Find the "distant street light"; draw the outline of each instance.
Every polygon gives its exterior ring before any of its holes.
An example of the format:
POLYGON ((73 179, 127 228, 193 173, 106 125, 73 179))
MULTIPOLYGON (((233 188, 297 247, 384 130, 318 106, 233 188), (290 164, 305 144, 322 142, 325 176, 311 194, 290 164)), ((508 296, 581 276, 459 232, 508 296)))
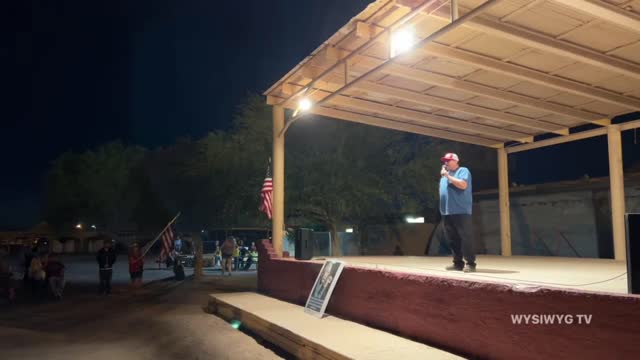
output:
POLYGON ((77 229, 82 229, 83 227, 81 223, 79 223, 74 227, 77 229))
POLYGON ((91 228, 95 230, 96 230, 96 226, 95 225, 91 225, 91 228))

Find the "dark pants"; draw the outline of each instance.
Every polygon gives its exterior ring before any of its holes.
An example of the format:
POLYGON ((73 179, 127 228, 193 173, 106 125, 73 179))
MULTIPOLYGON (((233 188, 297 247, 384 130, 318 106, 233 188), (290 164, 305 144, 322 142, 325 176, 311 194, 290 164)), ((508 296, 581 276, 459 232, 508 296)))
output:
POLYGON ((110 294, 111 290, 111 282, 113 270, 102 270, 102 268, 99 272, 100 282, 100 286, 99 290, 100 294, 110 294))
POLYGON ((47 292, 46 284, 45 280, 39 280, 31 279, 31 283, 32 295, 34 299, 39 300, 44 300, 46 297, 47 292))
POLYGON ((247 271, 248 270, 249 270, 253 262, 253 259, 250 257, 249 256, 245 262, 244 262, 243 266, 243 270, 247 271))
POLYGON ((475 265, 475 254, 473 245, 474 241, 473 232, 472 216, 466 214, 442 215, 444 233, 453 253, 453 262, 455 266, 462 267, 464 266, 463 257, 469 265, 475 265))

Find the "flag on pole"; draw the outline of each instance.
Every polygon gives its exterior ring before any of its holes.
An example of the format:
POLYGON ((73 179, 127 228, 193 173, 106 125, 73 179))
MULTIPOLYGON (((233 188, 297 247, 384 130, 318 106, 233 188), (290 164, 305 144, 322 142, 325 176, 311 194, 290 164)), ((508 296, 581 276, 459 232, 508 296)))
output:
POLYGON ((260 195, 261 199, 261 204, 259 210, 265 213, 270 220, 272 217, 272 203, 273 183, 272 178, 270 172, 270 159, 267 167, 267 171, 266 176, 264 180, 260 195))
POLYGON ((170 252, 171 246, 175 237, 174 235, 175 233, 171 227, 181 214, 179 212, 163 229, 153 240, 144 245, 142 252, 144 257, 150 249, 158 240, 162 238, 162 242, 161 259, 164 259, 170 252))
POLYGON ((175 238, 175 233, 170 225, 162 232, 160 237, 162 241, 162 245, 160 257, 162 259, 166 259, 170 254, 175 238))

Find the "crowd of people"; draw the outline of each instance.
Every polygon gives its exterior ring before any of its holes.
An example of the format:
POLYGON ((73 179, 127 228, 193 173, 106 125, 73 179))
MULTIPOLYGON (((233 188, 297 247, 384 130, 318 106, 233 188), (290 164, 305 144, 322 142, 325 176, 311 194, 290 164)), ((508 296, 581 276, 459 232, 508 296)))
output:
POLYGON ((0 290, 7 299, 11 302, 15 301, 18 288, 24 288, 28 295, 35 301, 43 301, 49 298, 57 300, 62 299, 65 286, 64 264, 55 255, 35 247, 26 249, 23 261, 23 276, 22 281, 16 277, 17 273, 12 268, 9 264, 6 252, 0 253, 0 290))
MULTIPOLYGON (((23 294, 26 299, 30 299, 36 302, 41 302, 49 299, 62 300, 66 283, 65 278, 65 266, 58 256, 39 246, 24 248, 24 256, 20 256, 21 269, 12 268, 7 251, 0 249, 0 299, 6 299, 10 303, 15 302, 19 290, 21 299, 23 294), (19 278, 22 273, 22 279, 19 278)), ((100 295, 110 295, 112 288, 111 284, 114 266, 118 257, 113 241, 105 240, 101 248, 96 254, 97 269, 99 282, 98 291, 100 295)), ((141 287, 143 282, 144 260, 144 255, 139 245, 135 243, 129 247, 128 256, 128 265, 132 289, 141 287)), ((184 280, 184 270, 174 250, 173 256, 170 256, 176 280, 184 280)))
POLYGON ((216 244, 214 253, 215 259, 214 267, 220 267, 223 275, 231 276, 232 271, 237 271, 241 270, 248 271, 254 263, 257 267, 258 254, 255 242, 248 246, 244 246, 243 241, 229 235, 221 245, 219 241, 216 244))
MULTIPOLYGON (((103 248, 98 251, 96 258, 99 268, 99 278, 100 280, 99 293, 103 295, 109 295, 111 292, 111 281, 113 273, 113 266, 117 258, 117 254, 111 241, 104 241, 103 248)), ((128 256, 128 265, 131 282, 131 288, 136 289, 141 287, 143 283, 144 261, 144 254, 138 243, 134 243, 129 247, 128 256)), ((167 267, 173 267, 174 275, 174 280, 185 280, 185 275, 183 265, 179 258, 179 253, 175 247, 170 254, 165 259, 167 267)))

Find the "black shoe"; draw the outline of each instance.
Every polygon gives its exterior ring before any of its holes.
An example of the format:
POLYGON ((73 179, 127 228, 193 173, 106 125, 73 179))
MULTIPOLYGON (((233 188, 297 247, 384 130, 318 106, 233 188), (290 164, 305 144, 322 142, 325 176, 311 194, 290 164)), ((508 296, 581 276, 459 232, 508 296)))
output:
POLYGON ((476 272, 476 264, 466 264, 466 265, 463 270, 465 273, 476 272))
POLYGON ((449 265, 451 266, 447 266, 446 269, 448 271, 463 271, 463 266, 453 265, 449 265))

